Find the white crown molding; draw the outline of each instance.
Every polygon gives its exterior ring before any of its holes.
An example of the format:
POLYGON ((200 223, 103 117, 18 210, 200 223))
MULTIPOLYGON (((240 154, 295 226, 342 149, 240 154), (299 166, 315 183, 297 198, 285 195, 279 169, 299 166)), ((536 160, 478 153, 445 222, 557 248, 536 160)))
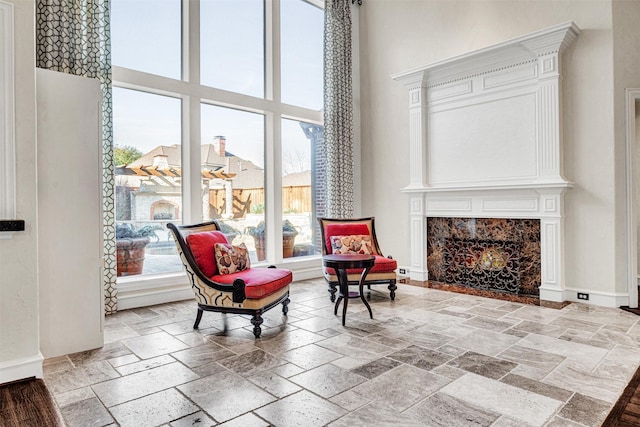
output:
MULTIPOLYGON (((0 201, 0 219, 16 219, 15 149, 14 112, 14 35, 13 4, 0 1, 0 55, 2 59, 0 70, 0 201)), ((0 239, 10 239, 13 233, 9 232, 4 232, 0 234, 0 239)))

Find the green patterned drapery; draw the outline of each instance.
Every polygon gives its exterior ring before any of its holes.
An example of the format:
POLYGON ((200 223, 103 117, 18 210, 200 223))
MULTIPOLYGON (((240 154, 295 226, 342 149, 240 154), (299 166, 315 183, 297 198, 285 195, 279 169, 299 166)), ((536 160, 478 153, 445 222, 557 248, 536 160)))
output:
POLYGON ((36 63, 37 67, 100 80, 103 96, 102 122, 103 126, 103 211, 105 268, 103 277, 105 306, 105 313, 110 314, 117 310, 114 198, 113 143, 111 77, 110 13, 109 0, 36 0, 36 63))
POLYGON ((347 218, 353 216, 354 191, 353 112, 352 79, 351 16, 351 0, 325 0, 324 38, 324 141, 326 189, 326 216, 334 218, 347 218))

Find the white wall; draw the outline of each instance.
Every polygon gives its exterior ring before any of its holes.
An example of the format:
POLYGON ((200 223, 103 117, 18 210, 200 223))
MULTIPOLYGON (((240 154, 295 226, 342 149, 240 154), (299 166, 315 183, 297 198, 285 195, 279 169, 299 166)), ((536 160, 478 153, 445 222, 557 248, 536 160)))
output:
POLYGON ((582 31, 576 42, 565 52, 563 89, 564 107, 564 176, 576 186, 568 192, 566 200, 566 278, 567 288, 606 294, 615 292, 616 271, 620 268, 616 253, 616 180, 614 140, 614 101, 612 7, 610 0, 577 1, 453 0, 366 0, 360 8, 361 56, 363 214, 376 214, 378 236, 385 254, 392 254, 401 265, 409 265, 408 197, 399 191, 408 184, 408 96, 405 88, 393 81, 390 75, 452 57, 567 21, 574 21, 582 31), (395 209, 382 209, 386 205, 395 209))
MULTIPOLYGON (((612 14, 613 18, 614 66, 615 139, 614 137, 616 180, 616 249, 617 259, 624 260, 627 253, 627 238, 632 237, 627 235, 626 220, 626 133, 627 103, 625 89, 632 88, 640 88, 640 52, 638 48, 640 44, 640 2, 629 0, 619 0, 613 2, 612 14)), ((627 264, 621 261, 617 266, 616 273, 616 291, 624 293, 627 289, 627 264)), ((636 168, 640 168, 640 164, 636 163, 636 168)))
POLYGON ((26 228, 25 232, 16 232, 12 240, 0 240, 0 383, 22 378, 42 375, 41 356, 39 352, 38 318, 37 235, 36 137, 35 107, 34 16, 34 0, 3 0, 14 5, 15 53, 15 131, 16 143, 17 217, 25 220, 26 228))

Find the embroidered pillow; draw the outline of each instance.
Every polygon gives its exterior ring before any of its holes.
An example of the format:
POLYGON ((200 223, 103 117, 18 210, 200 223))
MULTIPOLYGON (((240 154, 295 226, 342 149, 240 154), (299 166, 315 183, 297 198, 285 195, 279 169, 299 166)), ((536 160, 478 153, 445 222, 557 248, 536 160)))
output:
POLYGON ((214 247, 216 264, 218 269, 218 274, 224 275, 225 274, 230 274, 242 271, 248 269, 250 265, 250 260, 248 251, 244 243, 243 243, 238 246, 231 245, 223 243, 216 243, 214 247))
POLYGON ((367 235, 350 235, 348 236, 332 236, 330 237, 333 254, 373 254, 371 236, 367 235))

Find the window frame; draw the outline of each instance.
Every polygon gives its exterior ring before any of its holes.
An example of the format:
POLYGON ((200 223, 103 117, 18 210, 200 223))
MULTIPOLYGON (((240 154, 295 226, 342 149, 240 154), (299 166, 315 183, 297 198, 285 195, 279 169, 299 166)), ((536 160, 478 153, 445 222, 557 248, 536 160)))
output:
MULTIPOLYGON (((211 87, 200 84, 200 0, 182 0, 182 79, 178 80, 162 76, 116 66, 112 67, 113 86, 182 99, 182 139, 181 143, 183 179, 182 188, 183 208, 182 219, 184 223, 201 222, 200 170, 201 157, 201 103, 236 109, 265 115, 265 219, 267 236, 267 263, 283 265, 295 272, 297 280, 322 276, 318 256, 282 258, 282 174, 270 172, 282 170, 281 119, 297 120, 319 125, 323 125, 323 112, 287 104, 281 102, 280 37, 280 0, 264 0, 265 20, 265 97, 260 98, 211 87)), ((181 271, 159 275, 118 277, 119 309, 173 300, 159 297, 138 301, 139 296, 132 296, 128 303, 127 294, 160 287, 172 288, 185 283, 184 273, 181 271)), ((324 7, 320 0, 301 0, 318 7, 324 7)), ((187 299, 191 294, 181 294, 187 299)))

